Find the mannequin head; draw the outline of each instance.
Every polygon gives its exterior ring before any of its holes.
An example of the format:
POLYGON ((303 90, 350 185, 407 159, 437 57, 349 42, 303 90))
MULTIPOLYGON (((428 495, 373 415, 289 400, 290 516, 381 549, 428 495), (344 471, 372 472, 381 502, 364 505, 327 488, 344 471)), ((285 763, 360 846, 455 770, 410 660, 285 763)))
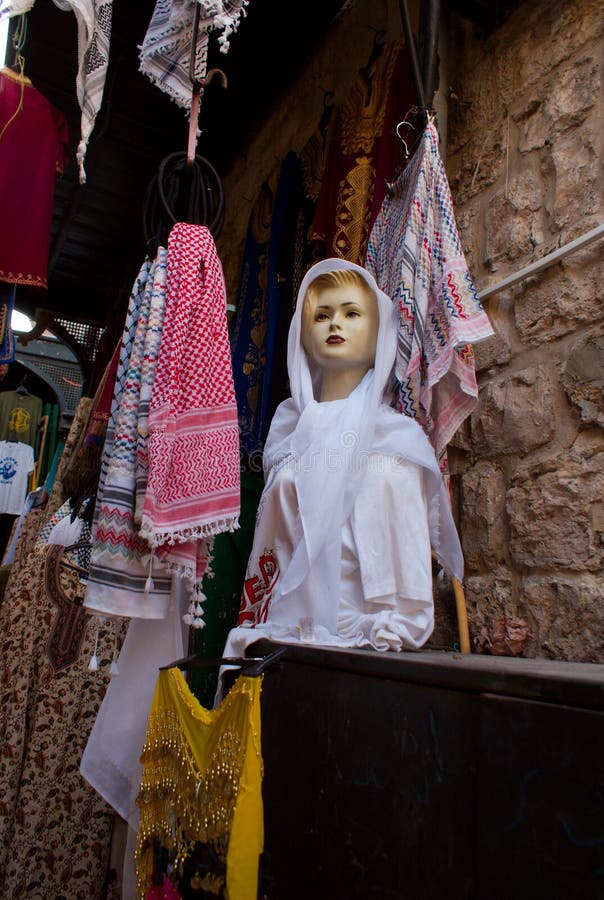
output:
POLYGON ((309 284, 303 303, 301 341, 309 362, 320 369, 322 376, 321 400, 341 399, 349 395, 360 382, 368 370, 374 366, 379 322, 379 313, 376 295, 364 278, 354 270, 340 269, 321 274, 309 284))

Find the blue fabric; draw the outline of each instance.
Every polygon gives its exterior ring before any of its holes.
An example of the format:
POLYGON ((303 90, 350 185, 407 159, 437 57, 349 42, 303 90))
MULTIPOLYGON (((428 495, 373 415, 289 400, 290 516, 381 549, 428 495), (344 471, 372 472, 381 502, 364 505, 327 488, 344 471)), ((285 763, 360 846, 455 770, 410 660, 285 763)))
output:
POLYGON ((0 296, 0 324, 4 321, 0 344, 0 364, 5 364, 13 362, 15 358, 15 341, 11 321, 14 308, 15 294, 15 285, 6 285, 0 296))
POLYGON ((283 304, 291 307, 291 297, 284 296, 283 283, 278 271, 278 265, 282 248, 290 232, 285 226, 294 189, 298 158, 291 152, 283 162, 278 177, 265 182, 250 217, 238 290, 237 310, 231 329, 231 352, 239 421, 241 450, 249 460, 261 454, 270 423, 271 382, 277 326, 283 304))

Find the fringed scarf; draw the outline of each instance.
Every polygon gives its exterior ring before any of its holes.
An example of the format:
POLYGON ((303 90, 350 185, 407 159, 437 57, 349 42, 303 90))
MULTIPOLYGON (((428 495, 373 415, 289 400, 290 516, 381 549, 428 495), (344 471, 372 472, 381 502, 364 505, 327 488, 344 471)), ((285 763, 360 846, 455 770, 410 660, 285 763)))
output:
POLYGON ((440 460, 450 439, 477 402, 477 388, 471 343, 490 337, 494 332, 478 298, 466 263, 457 229, 449 185, 439 150, 438 132, 430 121, 411 161, 392 187, 392 194, 385 199, 371 232, 367 253, 366 265, 381 289, 391 297, 399 310, 398 340, 395 373, 398 383, 398 407, 401 412, 420 421, 440 460))
MULTIPOLYGON (((109 60, 113 0, 54 0, 55 5, 65 11, 72 11, 75 15, 77 23, 78 47, 78 70, 76 84, 78 101, 81 111, 81 136, 77 151, 80 183, 85 183, 86 179, 84 164, 88 144, 102 100, 109 60)), ((11 17, 28 12, 33 7, 35 0, 5 0, 0 5, 0 21, 5 17, 11 17)))
POLYGON ((133 288, 125 324, 121 355, 116 379, 112 417, 107 435, 95 517, 91 567, 85 602, 86 607, 98 613, 145 618, 162 618, 168 609, 171 589, 171 577, 163 572, 154 572, 150 580, 150 548, 138 531, 135 521, 135 484, 142 488, 142 474, 137 468, 137 451, 139 443, 146 440, 145 420, 143 416, 141 435, 141 405, 144 392, 150 391, 159 349, 166 290, 166 250, 160 247, 155 261, 145 260, 133 288))
POLYGON ((211 233, 205 226, 177 223, 171 231, 168 243, 167 300, 159 358, 152 391, 149 416, 149 473, 141 521, 141 534, 157 552, 160 559, 176 572, 189 578, 199 578, 207 566, 208 544, 216 534, 237 529, 240 504, 239 436, 226 313, 226 296, 223 271, 211 233))
POLYGON ((191 106, 192 88, 189 76, 189 63, 193 38, 194 11, 197 4, 200 8, 200 18, 194 71, 196 79, 201 80, 206 76, 209 37, 210 33, 216 31, 221 32, 218 42, 221 53, 228 53, 230 35, 235 32, 250 0, 217 0, 210 2, 191 0, 157 0, 143 43, 140 47, 140 69, 158 88, 166 93, 180 106, 187 109, 191 106))

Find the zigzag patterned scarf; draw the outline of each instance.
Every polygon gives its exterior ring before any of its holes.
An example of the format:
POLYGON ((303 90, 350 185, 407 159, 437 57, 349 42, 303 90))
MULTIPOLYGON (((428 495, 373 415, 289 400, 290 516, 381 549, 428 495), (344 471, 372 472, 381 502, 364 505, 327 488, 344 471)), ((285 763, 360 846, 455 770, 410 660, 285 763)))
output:
POLYGON ((446 446, 461 423, 476 405, 478 392, 471 344, 495 334, 475 290, 462 249, 454 214, 451 194, 443 162, 440 156, 438 135, 434 124, 429 122, 411 161, 392 187, 392 194, 384 200, 370 235, 366 265, 381 289, 391 297, 399 311, 398 342, 395 372, 398 383, 398 407, 401 412, 419 420, 440 459, 446 452, 446 446))

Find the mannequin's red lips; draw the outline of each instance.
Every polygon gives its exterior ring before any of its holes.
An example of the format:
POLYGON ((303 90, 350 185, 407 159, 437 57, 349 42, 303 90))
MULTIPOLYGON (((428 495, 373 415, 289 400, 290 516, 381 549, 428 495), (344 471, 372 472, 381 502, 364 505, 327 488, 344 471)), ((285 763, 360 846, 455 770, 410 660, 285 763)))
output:
POLYGON ((336 335, 332 335, 327 338, 326 343, 340 343, 345 342, 345 339, 340 336, 336 335))

